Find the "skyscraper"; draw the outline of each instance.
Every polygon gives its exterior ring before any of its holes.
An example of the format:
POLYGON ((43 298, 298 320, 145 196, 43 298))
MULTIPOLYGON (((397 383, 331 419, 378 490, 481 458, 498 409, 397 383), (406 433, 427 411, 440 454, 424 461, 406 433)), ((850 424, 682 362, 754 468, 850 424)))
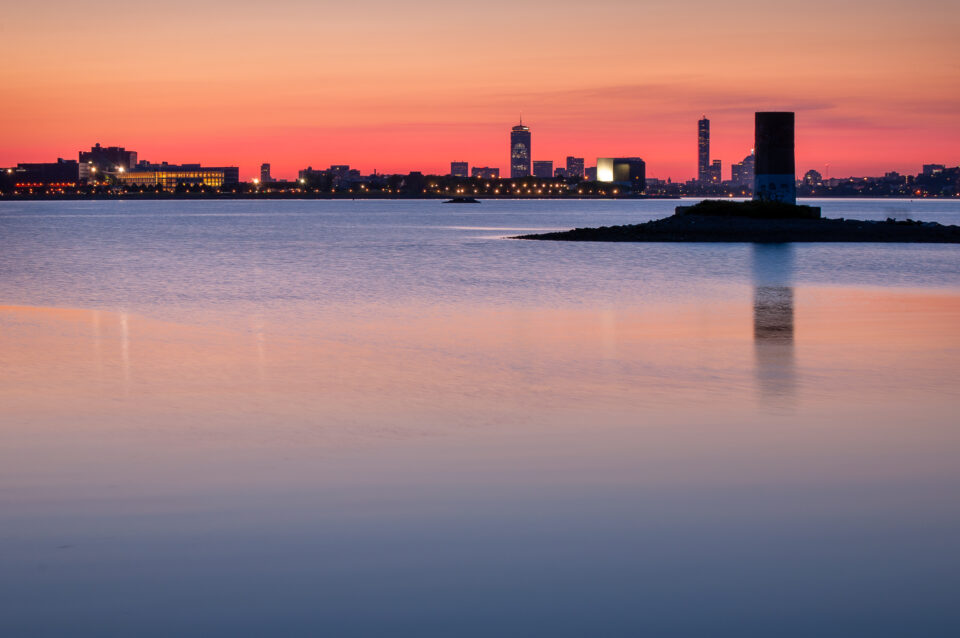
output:
POLYGON ((710 156, 710 122, 705 115, 698 122, 698 182, 709 182, 710 156))
POLYGON ((566 159, 566 178, 573 178, 582 179, 584 176, 584 158, 569 156, 566 159))
POLYGON ((522 118, 520 123, 512 128, 510 139, 511 173, 511 178, 518 178, 529 177, 531 174, 531 135, 529 127, 522 125, 522 118))
POLYGON ((755 157, 754 200, 779 201, 796 204, 795 160, 795 141, 794 137, 795 117, 794 112, 756 112, 755 117, 755 157))
POLYGON ((460 161, 452 161, 451 163, 450 176, 455 177, 468 178, 468 162, 460 161))
POLYGON ((731 180, 734 186, 747 186, 752 189, 754 178, 754 154, 752 150, 751 153, 740 162, 731 165, 731 180))
POLYGON ((264 183, 273 181, 271 174, 271 167, 270 163, 262 163, 260 169, 260 176, 259 178, 261 183, 264 183))

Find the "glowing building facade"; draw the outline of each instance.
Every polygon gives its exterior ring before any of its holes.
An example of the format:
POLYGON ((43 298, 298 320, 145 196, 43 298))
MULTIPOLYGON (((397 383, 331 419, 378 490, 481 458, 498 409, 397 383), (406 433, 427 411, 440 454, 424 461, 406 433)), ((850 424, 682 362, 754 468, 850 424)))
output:
POLYGON ((596 181, 601 182, 629 184, 634 191, 641 192, 646 188, 646 182, 645 163, 643 159, 635 157, 627 158, 598 158, 596 169, 596 181))
POLYGON ((529 127, 522 125, 522 119, 520 123, 512 128, 510 139, 511 174, 511 178, 518 178, 529 177, 531 174, 531 133, 529 127))
POLYGON ((127 186, 148 186, 153 187, 160 186, 163 190, 173 191, 179 186, 193 186, 200 185, 215 188, 227 187, 239 184, 239 167, 203 167, 198 164, 174 165, 167 164, 155 165, 139 164, 134 170, 112 173, 113 178, 120 184, 127 186))

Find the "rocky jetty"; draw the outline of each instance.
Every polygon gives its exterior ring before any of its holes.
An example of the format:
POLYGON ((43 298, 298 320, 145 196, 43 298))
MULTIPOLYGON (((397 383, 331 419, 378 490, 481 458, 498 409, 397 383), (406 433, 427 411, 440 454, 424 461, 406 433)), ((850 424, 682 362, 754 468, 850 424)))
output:
POLYGON ((815 242, 948 243, 960 243, 960 226, 908 220, 871 221, 821 218, 819 208, 767 202, 736 202, 708 200, 693 206, 681 206, 673 216, 640 224, 593 228, 579 228, 568 231, 520 236, 516 239, 572 241, 669 242, 741 242, 764 243, 815 242))

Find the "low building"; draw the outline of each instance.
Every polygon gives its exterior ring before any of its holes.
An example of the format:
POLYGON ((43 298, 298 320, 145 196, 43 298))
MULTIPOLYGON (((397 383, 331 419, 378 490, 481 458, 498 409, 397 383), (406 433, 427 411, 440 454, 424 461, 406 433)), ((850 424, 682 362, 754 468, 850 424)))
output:
POLYGON ((636 157, 626 157, 624 158, 598 158, 596 170, 596 181, 602 182, 627 184, 636 191, 643 191, 646 186, 646 178, 645 163, 643 159, 636 157))
POLYGON ((553 178, 553 161, 533 161, 533 176, 535 177, 547 179, 553 178))
POLYGON ((15 188, 70 187, 75 187, 80 180, 80 172, 79 163, 75 160, 66 160, 58 157, 57 162, 41 163, 20 163, 14 168, 8 169, 11 180, 15 188))
POLYGON ((239 167, 204 167, 199 164, 191 164, 173 165, 165 163, 158 165, 140 163, 134 169, 127 171, 118 171, 111 174, 117 183, 126 186, 159 186, 165 190, 173 191, 179 186, 194 186, 198 185, 217 188, 239 185, 239 167))
POLYGON ((473 167, 471 171, 471 177, 485 179, 499 179, 500 175, 500 169, 492 167, 473 167))

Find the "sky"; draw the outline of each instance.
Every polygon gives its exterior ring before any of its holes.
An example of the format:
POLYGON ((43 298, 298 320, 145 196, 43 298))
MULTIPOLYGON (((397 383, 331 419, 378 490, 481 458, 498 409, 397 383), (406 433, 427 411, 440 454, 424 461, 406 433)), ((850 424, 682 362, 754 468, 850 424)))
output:
POLYGON ((712 120, 712 159, 722 159, 724 173, 751 151, 755 110, 794 110, 797 114, 797 168, 800 173, 812 168, 834 177, 919 172, 922 163, 960 164, 960 14, 950 0, 808 2, 684 0, 651 3, 634 0, 485 0, 479 3, 430 0, 339 2, 297 0, 249 1, 166 0, 163 4, 50 0, 4 6, 0 39, 0 166, 70 157, 98 142, 138 151, 140 160, 240 165, 243 180, 258 174, 260 162, 272 163, 274 177, 294 177, 300 168, 348 164, 363 171, 447 173, 452 159, 507 169, 509 128, 520 118, 532 129, 532 158, 562 164, 565 157, 641 156, 647 161, 647 176, 685 180, 696 175, 696 121, 704 114, 712 120))

